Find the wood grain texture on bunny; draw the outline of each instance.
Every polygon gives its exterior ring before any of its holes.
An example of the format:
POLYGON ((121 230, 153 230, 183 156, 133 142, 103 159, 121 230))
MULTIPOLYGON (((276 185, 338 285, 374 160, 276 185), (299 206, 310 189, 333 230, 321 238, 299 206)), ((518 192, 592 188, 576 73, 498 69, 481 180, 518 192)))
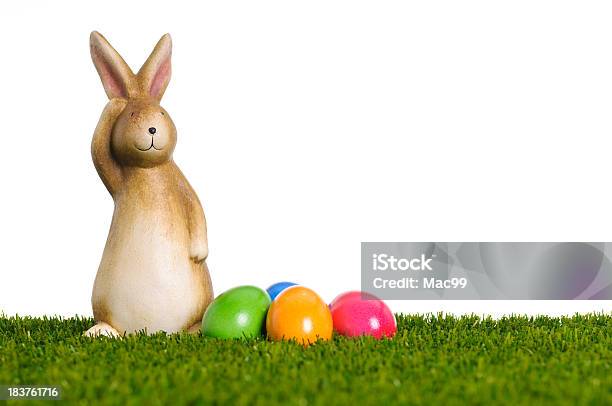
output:
POLYGON ((109 100, 95 130, 92 143, 92 157, 99 175, 114 200, 115 207, 107 241, 93 287, 92 304, 96 324, 84 334, 91 336, 102 335, 115 336, 144 330, 148 333, 190 331, 198 331, 205 310, 213 297, 212 286, 205 260, 208 254, 206 223, 203 210, 196 194, 171 157, 176 144, 176 129, 168 113, 159 103, 169 82, 171 73, 171 40, 168 34, 162 37, 138 73, 134 74, 126 63, 101 34, 93 32, 90 38, 91 55, 109 100))

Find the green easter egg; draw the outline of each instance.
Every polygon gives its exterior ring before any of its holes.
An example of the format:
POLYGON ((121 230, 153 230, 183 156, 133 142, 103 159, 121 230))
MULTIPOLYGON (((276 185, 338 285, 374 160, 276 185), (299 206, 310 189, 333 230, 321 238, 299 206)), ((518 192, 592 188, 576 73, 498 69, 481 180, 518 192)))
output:
POLYGON ((271 302, 270 298, 266 291, 254 286, 241 286, 230 289, 218 296, 208 307, 203 317, 202 326, 202 333, 207 336, 226 339, 232 338, 255 337, 262 335, 268 308, 271 302))

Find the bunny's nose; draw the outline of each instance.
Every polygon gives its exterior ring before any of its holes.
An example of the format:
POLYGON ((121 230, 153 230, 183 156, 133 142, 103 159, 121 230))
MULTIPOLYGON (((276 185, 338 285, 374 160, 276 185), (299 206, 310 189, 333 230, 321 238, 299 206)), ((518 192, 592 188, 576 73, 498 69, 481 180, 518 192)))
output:
POLYGON ((151 135, 152 135, 156 133, 156 128, 154 127, 150 127, 148 130, 151 135))

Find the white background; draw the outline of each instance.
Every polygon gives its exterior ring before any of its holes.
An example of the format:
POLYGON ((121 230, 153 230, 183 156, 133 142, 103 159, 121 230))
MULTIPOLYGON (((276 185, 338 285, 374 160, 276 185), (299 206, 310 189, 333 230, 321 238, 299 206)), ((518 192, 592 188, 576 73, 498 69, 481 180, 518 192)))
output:
MULTIPOLYGON (((113 203, 93 168, 90 155, 91 135, 107 99, 88 54, 89 31, 100 30, 136 71, 164 32, 170 32, 174 40, 173 77, 163 102, 180 133, 175 159, 202 199, 208 220, 210 249, 209 264, 216 294, 241 283, 265 286, 280 280, 294 280, 317 290, 326 301, 343 291, 360 287, 360 241, 609 241, 612 237, 611 189, 612 79, 612 5, 606 2, 526 1, 408 2, 404 1, 208 2, 188 7, 178 2, 84 2, 4 2, 0 14, 0 239, 0 313, 89 315, 91 290, 111 219, 113 203)), ((389 302, 396 312, 438 311, 490 313, 570 313, 591 310, 612 311, 612 302, 397 302, 389 302)))

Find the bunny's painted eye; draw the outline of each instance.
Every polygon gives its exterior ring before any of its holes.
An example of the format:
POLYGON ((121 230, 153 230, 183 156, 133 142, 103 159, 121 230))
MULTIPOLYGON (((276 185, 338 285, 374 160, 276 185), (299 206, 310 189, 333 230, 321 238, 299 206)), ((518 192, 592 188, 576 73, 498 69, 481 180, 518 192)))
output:
POLYGON ((161 115, 165 115, 165 113, 163 112, 161 112, 161 115))
POLYGON ((135 113, 136 112, 132 112, 130 116, 131 117, 133 117, 135 113))

